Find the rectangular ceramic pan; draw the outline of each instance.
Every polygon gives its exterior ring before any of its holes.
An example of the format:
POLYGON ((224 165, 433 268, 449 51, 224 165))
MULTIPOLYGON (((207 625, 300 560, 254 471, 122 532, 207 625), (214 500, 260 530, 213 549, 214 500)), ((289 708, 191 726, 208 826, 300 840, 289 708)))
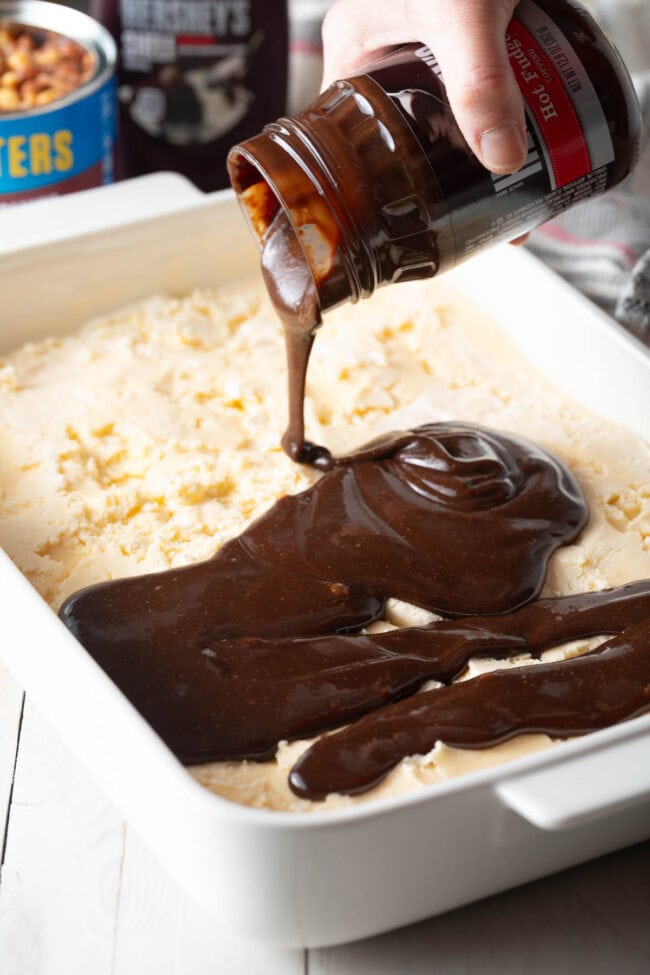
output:
MULTIPOLYGON (((296 815, 249 809, 229 803, 198 786, 7 558, 0 553, 1 655, 62 736, 183 887, 218 920, 243 934, 280 945, 313 946, 360 938, 438 913, 650 836, 650 715, 499 767, 471 774, 412 795, 333 814, 296 815)), ((255 271, 256 255, 232 195, 199 196, 178 177, 159 176, 3 213, 0 235, 1 352, 25 341, 72 330, 89 317, 161 290, 178 293, 255 271)), ((595 308, 520 249, 502 247, 454 271, 459 284, 509 331, 532 360, 558 385, 591 408, 650 437, 650 356, 595 308)))

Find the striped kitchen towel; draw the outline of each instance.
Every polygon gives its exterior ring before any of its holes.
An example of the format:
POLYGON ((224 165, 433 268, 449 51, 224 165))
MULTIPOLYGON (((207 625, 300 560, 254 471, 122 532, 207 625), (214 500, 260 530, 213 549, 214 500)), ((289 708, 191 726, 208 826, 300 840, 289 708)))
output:
POLYGON ((634 173, 621 185, 601 198, 582 204, 536 230, 531 236, 527 246, 558 273, 616 318, 623 325, 650 347, 650 71, 634 78, 644 115, 645 137, 639 164, 634 173))

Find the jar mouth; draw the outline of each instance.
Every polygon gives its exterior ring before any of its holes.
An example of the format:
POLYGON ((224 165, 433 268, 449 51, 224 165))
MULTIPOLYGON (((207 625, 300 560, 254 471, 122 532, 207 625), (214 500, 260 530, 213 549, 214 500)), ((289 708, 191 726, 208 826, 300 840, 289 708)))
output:
MULTIPOLYGON (((232 186, 237 196, 239 205, 261 250, 265 234, 279 211, 283 207, 278 195, 273 191, 267 178, 257 162, 245 148, 238 146, 230 151, 228 158, 228 170, 232 186)), ((290 220, 291 214, 284 208, 290 220)))
POLYGON ((371 292, 362 286, 344 219, 332 204, 328 190, 332 185, 331 178, 317 149, 295 120, 283 119, 264 128, 262 133, 233 148, 228 155, 228 170, 232 186, 259 248, 263 247, 266 233, 279 211, 283 210, 295 235, 315 284, 321 311, 329 310, 346 301, 355 301, 371 292))

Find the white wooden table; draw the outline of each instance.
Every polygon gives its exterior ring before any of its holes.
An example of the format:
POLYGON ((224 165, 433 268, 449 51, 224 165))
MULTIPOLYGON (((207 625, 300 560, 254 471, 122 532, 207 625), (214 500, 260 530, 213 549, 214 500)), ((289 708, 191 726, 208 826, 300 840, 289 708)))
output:
POLYGON ((3 851, 0 878, 0 975, 358 975, 577 975, 648 975, 650 971, 650 842, 438 918, 369 941, 319 951, 270 950, 227 936, 180 891, 39 714, 0 665, 0 847, 3 851))

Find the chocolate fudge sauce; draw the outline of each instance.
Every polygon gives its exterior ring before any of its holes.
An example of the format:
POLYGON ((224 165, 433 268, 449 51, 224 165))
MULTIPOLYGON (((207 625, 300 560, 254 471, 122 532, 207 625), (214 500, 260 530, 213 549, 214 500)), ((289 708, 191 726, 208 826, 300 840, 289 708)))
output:
POLYGON ((304 422, 304 403, 307 368, 316 330, 320 322, 320 311, 315 282, 297 237, 293 230, 285 213, 280 208, 266 231, 262 253, 262 272, 269 295, 283 326, 287 361, 288 385, 288 428, 282 440, 283 449, 292 460, 326 470, 332 466, 332 458, 328 450, 305 441, 304 422))
MULTIPOLYGON (((527 442, 463 424, 438 423, 383 438, 337 464, 306 492, 279 500, 268 512, 206 562, 165 572, 96 585, 71 597, 60 610, 63 620, 185 763, 230 757, 266 757, 275 749, 277 683, 283 684, 292 700, 304 699, 293 712, 283 691, 279 696, 294 736, 336 725, 382 702, 355 690, 353 704, 337 705, 335 687, 312 694, 324 645, 302 640, 324 635, 325 641, 359 629, 381 615, 386 597, 393 596, 448 616, 507 613, 536 597, 542 585, 548 558, 557 547, 574 539, 585 523, 588 512, 576 481, 553 456, 527 442)), ((427 676, 407 663, 406 681, 384 692, 384 701, 414 689, 427 676)), ((331 645, 362 659, 370 639, 360 635, 359 643, 331 645)))
MULTIPOLYGON (((479 748, 497 744, 522 733, 542 733, 556 737, 571 737, 606 727, 650 710, 650 579, 609 591, 540 601, 504 617, 479 617, 456 623, 433 623, 427 627, 367 637, 383 675, 372 672, 372 656, 351 665, 355 677, 363 683, 364 664, 375 684, 375 698, 368 708, 378 706, 380 680, 388 689, 398 673, 404 687, 409 666, 412 680, 421 683, 424 677, 445 680, 459 672, 471 656, 504 657, 523 652, 538 656, 541 651, 571 639, 612 633, 616 636, 593 651, 566 661, 492 672, 448 687, 420 693, 361 719, 347 729, 317 741, 298 761, 290 773, 290 787, 298 796, 320 800, 332 792, 355 794, 377 785, 404 756, 428 753, 438 741, 462 748, 479 748)), ((337 674, 341 697, 345 700, 344 680, 337 674)))

